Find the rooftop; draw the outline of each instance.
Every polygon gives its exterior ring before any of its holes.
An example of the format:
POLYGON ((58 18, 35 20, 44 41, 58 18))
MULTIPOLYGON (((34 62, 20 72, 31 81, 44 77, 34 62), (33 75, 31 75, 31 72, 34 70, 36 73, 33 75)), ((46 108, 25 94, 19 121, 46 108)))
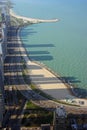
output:
POLYGON ((56 115, 59 117, 66 117, 66 112, 64 108, 65 107, 60 106, 62 107, 56 108, 56 115))

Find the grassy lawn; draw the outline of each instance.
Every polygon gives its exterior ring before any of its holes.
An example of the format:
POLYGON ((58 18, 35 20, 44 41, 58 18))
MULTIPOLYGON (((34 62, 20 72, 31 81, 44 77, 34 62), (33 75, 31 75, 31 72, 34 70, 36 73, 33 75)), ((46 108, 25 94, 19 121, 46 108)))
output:
POLYGON ((40 107, 36 105, 29 101, 26 103, 26 109, 39 109, 40 107))
POLYGON ((34 84, 33 84, 29 78, 28 79, 26 75, 29 75, 29 70, 27 68, 25 63, 23 61, 23 69, 22 73, 24 80, 26 84, 30 84, 29 85, 33 91, 37 92, 35 93, 40 93, 38 94, 50 100, 52 100, 61 104, 74 106, 78 106, 79 108, 79 105, 77 105, 65 102, 55 99, 51 96, 46 93, 45 93, 41 90, 34 84))
POLYGON ((53 122, 53 112, 46 110, 43 108, 41 108, 33 104, 32 102, 28 101, 26 105, 26 110, 25 108, 24 116, 22 120, 22 125, 25 126, 29 127, 33 126, 31 127, 37 126, 41 126, 41 124, 51 124, 52 126, 53 122))

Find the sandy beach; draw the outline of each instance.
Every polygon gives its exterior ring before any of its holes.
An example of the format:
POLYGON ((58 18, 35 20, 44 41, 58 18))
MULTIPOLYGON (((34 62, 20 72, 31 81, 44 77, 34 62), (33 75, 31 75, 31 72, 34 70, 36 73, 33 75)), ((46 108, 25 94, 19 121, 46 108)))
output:
POLYGON ((10 9, 10 15, 19 19, 22 19, 26 24, 26 22, 35 23, 41 23, 45 22, 43 23, 48 22, 57 22, 61 20, 57 19, 54 19, 46 20, 34 18, 29 18, 22 16, 20 16, 14 13, 13 10, 10 9))
MULTIPOLYGON (((82 107, 86 107, 87 105, 87 101, 86 99, 78 98, 72 94, 71 89, 68 88, 70 87, 66 87, 68 86, 61 81, 63 80, 61 80, 46 67, 43 65, 39 63, 29 60, 29 59, 26 52, 25 48, 23 48, 21 38, 20 40, 19 34, 21 30, 22 29, 19 29, 18 34, 18 39, 20 46, 20 50, 21 54, 23 57, 26 63, 27 67, 29 70, 29 76, 31 80, 32 84, 33 83, 40 89, 47 94, 58 100, 63 101, 65 102, 74 104, 79 105, 82 107)), ((11 9, 10 11, 10 15, 17 18, 30 21, 30 22, 34 23, 38 23, 38 21, 41 22, 41 21, 46 22, 54 22, 58 21, 58 19, 52 20, 43 20, 28 18, 16 15, 11 9)))
MULTIPOLYGON (((74 104, 79 105, 82 107, 86 107, 87 105, 87 101, 86 99, 78 98, 72 94, 70 89, 59 79, 50 71, 49 70, 49 69, 41 64, 37 63, 33 61, 29 60, 28 56, 27 56, 25 48, 23 48, 21 44, 22 44, 21 39, 20 41, 20 37, 18 37, 20 46, 21 55, 23 56, 26 63, 27 67, 29 70, 29 76, 31 80, 31 82, 35 84, 38 88, 47 94, 58 100, 65 102, 74 104), (25 51, 25 55, 24 53, 25 51)), ((19 32, 20 34, 20 29, 19 32)))

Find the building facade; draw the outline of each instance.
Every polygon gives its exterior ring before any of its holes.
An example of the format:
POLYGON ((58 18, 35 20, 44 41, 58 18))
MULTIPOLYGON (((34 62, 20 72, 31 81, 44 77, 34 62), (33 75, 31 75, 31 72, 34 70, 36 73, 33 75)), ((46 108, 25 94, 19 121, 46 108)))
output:
POLYGON ((5 108, 4 101, 4 96, 5 98, 4 91, 4 63, 7 52, 7 32, 9 23, 8 18, 10 21, 9 17, 11 16, 7 16, 10 14, 8 14, 7 5, 5 2, 6 1, 1 0, 0 3, 0 127, 2 127, 3 116, 5 111, 4 106, 5 108))
POLYGON ((64 107, 61 106, 61 107, 56 108, 55 112, 54 113, 54 130, 66 130, 66 116, 67 118, 66 112, 64 108, 64 107))

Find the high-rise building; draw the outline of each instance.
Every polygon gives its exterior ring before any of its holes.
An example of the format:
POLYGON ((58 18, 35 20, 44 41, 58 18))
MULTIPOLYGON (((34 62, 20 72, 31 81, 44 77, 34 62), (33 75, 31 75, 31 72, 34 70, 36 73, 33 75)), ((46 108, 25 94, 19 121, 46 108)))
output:
POLYGON ((2 125, 3 116, 4 112, 4 78, 3 75, 4 77, 3 70, 3 63, 2 50, 1 43, 0 46, 0 129, 2 125))
POLYGON ((4 110, 4 64, 3 66, 4 62, 6 56, 7 50, 7 27, 6 16, 7 16, 5 8, 7 5, 3 5, 5 4, 5 2, 1 0, 0 3, 0 130, 2 126, 3 117, 5 108, 4 110))
POLYGON ((54 113, 54 130, 66 130, 66 119, 67 115, 65 110, 63 106, 59 107, 57 107, 54 113))

